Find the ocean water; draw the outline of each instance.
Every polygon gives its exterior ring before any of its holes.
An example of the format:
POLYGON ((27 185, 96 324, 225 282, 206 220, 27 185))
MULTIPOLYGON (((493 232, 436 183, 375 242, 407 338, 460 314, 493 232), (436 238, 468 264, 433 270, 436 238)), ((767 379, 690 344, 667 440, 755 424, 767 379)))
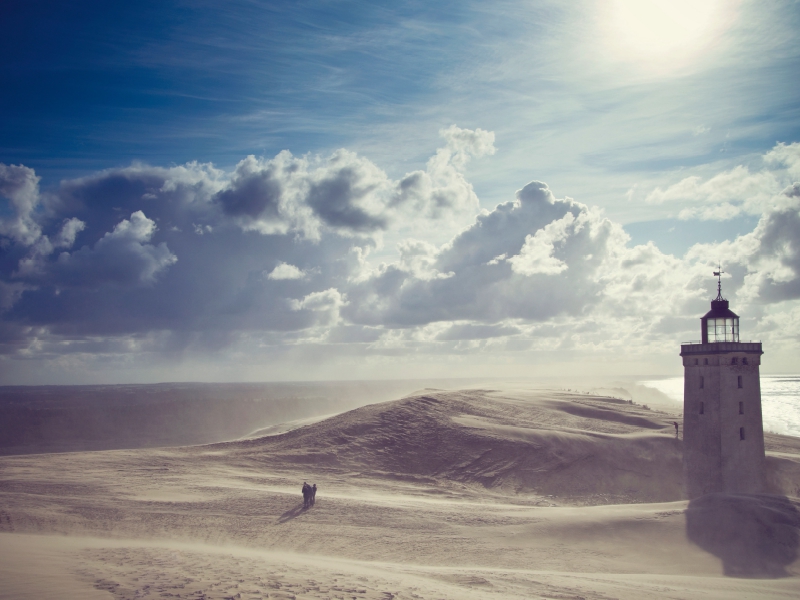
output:
MULTIPOLYGON (((762 375, 760 380, 762 396, 762 417, 765 430, 775 433, 800 437, 800 375, 762 375)), ((639 384, 658 390, 681 405, 683 401, 683 376, 658 380, 639 381, 639 384)))

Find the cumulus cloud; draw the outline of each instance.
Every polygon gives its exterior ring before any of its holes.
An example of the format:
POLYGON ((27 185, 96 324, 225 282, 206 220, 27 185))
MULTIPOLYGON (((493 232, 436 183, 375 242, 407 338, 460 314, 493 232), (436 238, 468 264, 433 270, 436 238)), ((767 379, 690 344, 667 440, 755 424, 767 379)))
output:
POLYGON ((471 185, 465 178, 463 172, 471 158, 495 154, 496 150, 494 146, 494 133, 479 129, 473 130, 461 129, 454 125, 439 132, 446 144, 429 160, 425 171, 415 171, 402 178, 397 185, 392 202, 393 206, 402 207, 426 218, 439 219, 457 214, 476 210, 480 203, 471 185))
POLYGON ((292 300, 291 303, 293 310, 309 310, 320 311, 337 310, 341 307, 347 304, 345 297, 336 288, 331 288, 326 290, 309 294, 300 300, 292 300))
POLYGON ((130 219, 123 219, 91 248, 87 246, 73 252, 61 252, 55 261, 44 262, 38 257, 20 262, 19 278, 68 287, 95 287, 108 283, 125 286, 153 283, 158 274, 177 261, 177 257, 169 251, 166 244, 153 245, 148 243, 156 230, 156 224, 141 211, 130 214, 130 219))
POLYGON ((334 288, 330 288, 322 291, 313 292, 298 300, 294 299, 289 302, 293 311, 312 311, 317 314, 313 325, 320 325, 329 326, 338 324, 341 320, 340 315, 340 310, 348 304, 347 297, 338 290, 334 288))
POLYGON ((563 314, 576 314, 597 301, 601 286, 593 275, 611 252, 610 243, 627 240, 619 225, 615 226, 598 212, 569 199, 557 200, 544 183, 533 182, 518 192, 516 200, 499 205, 492 211, 478 216, 473 224, 425 260, 434 272, 446 273, 447 277, 420 276, 419 269, 408 269, 402 260, 388 265, 349 289, 350 305, 343 310, 343 315, 355 323, 375 325, 381 323, 401 327, 419 326, 435 322, 468 320, 494 322, 511 317, 539 321, 563 314), (527 251, 538 233, 551 241, 542 256, 527 251), (549 279, 556 269, 566 275, 553 282, 549 279), (558 242, 558 258, 551 257, 552 245, 558 242), (513 257, 504 261, 493 260, 501 255, 513 257))
POLYGON ((736 260, 747 269, 743 292, 753 300, 759 300, 772 303, 800 298, 800 195, 796 194, 797 184, 784 191, 787 203, 773 209, 762 216, 755 230, 751 233, 737 240, 737 245, 751 251, 740 253, 736 260))
POLYGON ((759 215, 781 200, 781 190, 800 178, 800 143, 787 144, 780 143, 760 158, 764 168, 754 172, 748 166, 740 165, 706 179, 693 175, 665 188, 657 187, 646 195, 645 202, 653 204, 679 207, 678 218, 685 220, 693 219, 710 220, 727 220, 742 214, 759 215))
POLYGON ((569 229, 575 227, 575 217, 569 212, 565 216, 548 224, 533 235, 528 234, 525 239, 525 243, 518 254, 507 259, 515 273, 526 275, 544 274, 555 275, 567 269, 569 265, 554 256, 556 245, 564 244, 569 234, 569 229))
POLYGON ((486 264, 500 255, 513 256, 519 253, 527 235, 534 234, 537 230, 554 221, 563 218, 568 211, 578 215, 581 207, 568 200, 558 202, 545 183, 533 181, 517 192, 515 200, 498 205, 490 212, 478 215, 471 226, 465 229, 444 246, 437 262, 441 268, 449 270, 472 264, 486 264))
POLYGON ((267 275, 268 279, 275 280, 286 280, 301 279, 307 275, 304 271, 293 265, 281 262, 267 275))
POLYGON ((4 236, 18 243, 29 246, 36 242, 41 235, 41 229, 34 217, 34 212, 39 202, 39 178, 32 169, 21 165, 5 165, 0 162, 0 196, 9 203, 12 216, 0 218, 0 236, 4 236))
POLYGON ((372 236, 411 219, 420 221, 441 219, 464 213, 474 214, 480 204, 463 171, 470 159, 494 154, 494 134, 480 129, 470 130, 452 126, 439 132, 446 143, 428 162, 425 170, 413 171, 395 182, 372 161, 344 149, 337 150, 327 157, 297 157, 285 150, 270 160, 248 156, 237 165, 228 183, 214 195, 214 203, 245 230, 271 235, 293 234, 318 241, 326 230, 346 236, 372 236))
MULTIPOLYGON (((171 354, 260 356, 312 349, 322 361, 330 345, 337 357, 352 352, 375 356, 545 351, 659 352, 676 340, 697 337, 697 317, 705 312, 712 293, 711 265, 722 256, 729 274, 724 288, 739 312, 751 315, 751 332, 778 332, 782 314, 795 324, 800 293, 800 184, 789 180, 798 162, 798 145, 778 145, 762 158, 763 169, 734 168, 708 178, 694 177, 652 193, 650 200, 682 211, 695 205, 706 212, 685 213, 686 218, 725 218, 736 211, 760 211, 756 229, 736 239, 693 247, 683 258, 666 254, 653 244, 633 246, 623 228, 594 207, 554 194, 545 183, 533 181, 490 210, 481 209, 464 172, 469 160, 495 152, 492 133, 451 127, 442 131, 443 145, 422 169, 395 180, 368 159, 342 149, 325 157, 295 156, 285 151, 270 159, 246 157, 229 173, 198 162, 168 169, 138 164, 63 182, 56 189, 40 191, 38 176, 25 166, 2 167, 0 190, 5 202, 0 231, 3 259, 0 263, 0 352, 19 358, 89 355, 152 356, 171 354)), ((779 333, 788 345, 791 334, 784 327, 779 333)))
POLYGON ((411 239, 405 239, 397 245, 399 255, 398 268, 412 275, 418 280, 445 279, 453 276, 455 272, 451 271, 445 273, 439 271, 436 267, 436 259, 438 251, 436 246, 423 240, 411 239))
POLYGON ((292 232, 318 241, 322 228, 328 228, 344 235, 375 232, 387 228, 386 200, 391 183, 385 173, 370 161, 345 150, 338 150, 325 159, 319 158, 295 157, 287 151, 280 152, 275 158, 267 160, 249 156, 237 165, 229 185, 216 194, 215 199, 222 207, 225 214, 231 216, 246 230, 254 230, 266 235, 292 232))
MULTIPOLYGON (((271 161, 260 161, 251 155, 240 162, 236 167, 228 187, 217 194, 217 198, 226 214, 238 217, 242 216, 254 220, 262 220, 268 232, 271 224, 281 223, 281 205, 283 190, 281 183, 285 171, 292 172, 297 170, 297 165, 293 163, 290 153, 284 151, 271 161)), ((280 232, 283 226, 276 230, 280 232)))
POLYGON ((766 153, 764 158, 766 163, 772 168, 785 169, 791 179, 794 181, 800 180, 800 143, 795 142, 790 144, 782 143, 778 143, 773 149, 766 153))
POLYGON ((327 226, 343 232, 369 232, 385 229, 387 225, 387 218, 384 213, 385 209, 385 191, 389 184, 386 174, 371 162, 345 150, 338 150, 330 158, 324 167, 317 169, 309 183, 307 202, 314 212, 327 226))
POLYGON ((307 162, 296 158, 287 151, 283 151, 271 160, 259 159, 251 155, 242 160, 236 167, 227 186, 216 194, 214 200, 221 205, 225 214, 232 217, 243 229, 257 231, 263 234, 283 234, 291 230, 299 231, 309 235, 317 235, 309 223, 311 216, 309 209, 304 210, 298 196, 302 191, 307 173, 307 162))
POLYGON ((54 248, 70 248, 75 242, 78 233, 86 228, 86 223, 74 217, 65 220, 61 229, 54 238, 52 243, 54 248))

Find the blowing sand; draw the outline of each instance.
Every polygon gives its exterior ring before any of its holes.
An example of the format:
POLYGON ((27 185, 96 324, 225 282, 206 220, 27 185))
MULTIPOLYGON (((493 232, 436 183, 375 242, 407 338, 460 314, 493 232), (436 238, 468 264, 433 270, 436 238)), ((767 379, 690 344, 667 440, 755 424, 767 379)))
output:
POLYGON ((799 533, 800 439, 768 435, 770 496, 711 496, 690 502, 683 499, 680 443, 671 423, 679 418, 610 398, 552 392, 470 390, 458 392, 427 391, 405 399, 365 407, 274 435, 206 446, 2 457, 0 466, 0 598, 586 598, 796 598, 800 589, 799 533), (299 489, 304 480, 319 486, 316 506, 304 511, 299 489))

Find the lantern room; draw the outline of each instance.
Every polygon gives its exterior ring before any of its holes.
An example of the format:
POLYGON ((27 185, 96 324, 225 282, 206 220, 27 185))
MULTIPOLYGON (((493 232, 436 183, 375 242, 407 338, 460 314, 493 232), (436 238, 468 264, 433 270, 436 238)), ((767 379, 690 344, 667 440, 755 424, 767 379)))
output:
POLYGON ((716 299, 711 301, 711 310, 701 318, 702 336, 702 344, 724 342, 739 342, 739 317, 728 308, 729 304, 727 300, 723 299, 716 299))
POLYGON ((718 294, 716 298, 711 301, 711 310, 701 318, 701 332, 703 344, 726 342, 739 342, 739 317, 729 309, 729 302, 721 296, 721 279, 722 269, 714 273, 718 278, 718 294))

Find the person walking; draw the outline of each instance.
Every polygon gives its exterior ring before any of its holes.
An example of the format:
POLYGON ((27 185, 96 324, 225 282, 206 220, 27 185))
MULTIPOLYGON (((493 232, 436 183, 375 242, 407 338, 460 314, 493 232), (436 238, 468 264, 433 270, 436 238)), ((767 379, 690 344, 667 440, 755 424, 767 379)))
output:
POLYGON ((308 508, 311 498, 311 488, 307 482, 304 482, 302 488, 303 500, 303 504, 304 508, 308 508))
POLYGON ((311 506, 314 506, 317 489, 317 488, 316 484, 313 484, 311 488, 311 506))
POLYGON ((679 436, 679 425, 677 422, 673 422, 675 430, 675 437, 678 438, 679 436))

